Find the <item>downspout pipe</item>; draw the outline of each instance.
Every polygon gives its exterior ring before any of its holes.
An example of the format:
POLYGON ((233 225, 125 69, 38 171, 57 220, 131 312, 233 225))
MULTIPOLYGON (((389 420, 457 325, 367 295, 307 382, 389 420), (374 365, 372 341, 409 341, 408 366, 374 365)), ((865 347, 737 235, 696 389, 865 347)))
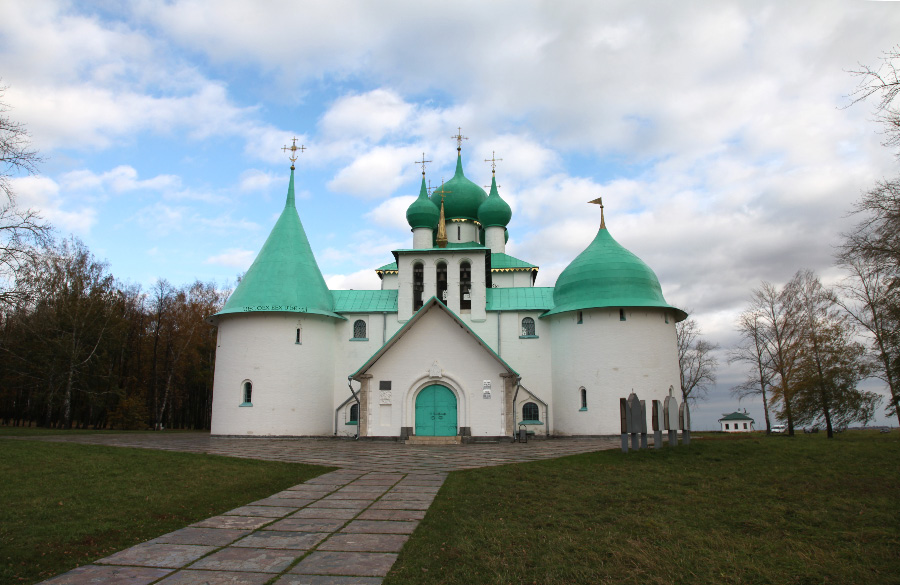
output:
POLYGON ((361 419, 363 415, 361 409, 361 404, 360 400, 358 396, 352 387, 352 376, 348 376, 348 386, 358 407, 358 416, 355 440, 359 440, 360 434, 361 419))
POLYGON ((519 390, 521 386, 520 382, 521 380, 521 376, 518 376, 516 380, 516 389, 513 398, 511 408, 512 412, 507 414, 513 417, 513 439, 515 442, 516 432, 516 426, 515 422, 516 418, 516 401, 519 390))

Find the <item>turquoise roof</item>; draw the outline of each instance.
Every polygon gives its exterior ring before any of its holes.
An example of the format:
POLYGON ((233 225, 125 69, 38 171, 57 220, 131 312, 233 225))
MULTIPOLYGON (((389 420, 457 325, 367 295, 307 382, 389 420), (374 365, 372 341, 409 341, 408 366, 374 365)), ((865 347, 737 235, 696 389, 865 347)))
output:
POLYGON ((319 314, 343 319, 333 312, 333 299, 315 259, 295 206, 294 173, 292 168, 285 206, 258 255, 218 315, 256 311, 270 311, 319 314))
POLYGON ((558 278, 554 288, 554 308, 543 316, 565 312, 592 308, 615 307, 656 307, 673 309, 678 322, 688 317, 685 312, 669 305, 664 298, 657 276, 642 260, 615 241, 605 227, 601 226, 596 236, 589 246, 565 268, 558 278))
POLYGON ((387 264, 375 269, 377 273, 380 272, 389 272, 393 271, 394 272, 398 271, 398 266, 396 262, 391 263, 387 264))
POLYGON ((536 270, 538 267, 532 264, 519 259, 504 253, 491 253, 491 270, 511 269, 536 270))
POLYGON ((332 290, 332 295, 334 299, 334 311, 338 313, 376 313, 385 312, 396 313, 398 305, 398 290, 332 290))
MULTIPOLYGON (((477 220, 479 206, 487 199, 487 195, 483 189, 465 177, 462 169, 461 154, 458 154, 455 176, 442 186, 444 191, 448 192, 444 198, 444 210, 446 220, 458 219, 477 220)), ((430 199, 438 208, 441 203, 441 194, 439 189, 433 192, 430 199)))
POLYGON ((425 228, 434 229, 439 221, 440 211, 438 207, 435 203, 428 199, 427 189, 423 172, 422 182, 418 198, 411 204, 407 210, 406 215, 407 220, 411 228, 425 228))
POLYGON ((732 421, 736 420, 747 421, 753 421, 754 419, 744 413, 737 412, 733 412, 722 417, 717 421, 732 421))
POLYGON ((490 288, 486 290, 486 311, 545 311, 553 307, 553 287, 518 287, 516 288, 490 288))
POLYGON ((508 203, 501 198, 497 189, 496 180, 495 176, 492 176, 492 180, 490 193, 487 199, 479 206, 477 214, 479 220, 483 226, 488 227, 496 226, 505 228, 508 224, 511 218, 512 212, 508 203))

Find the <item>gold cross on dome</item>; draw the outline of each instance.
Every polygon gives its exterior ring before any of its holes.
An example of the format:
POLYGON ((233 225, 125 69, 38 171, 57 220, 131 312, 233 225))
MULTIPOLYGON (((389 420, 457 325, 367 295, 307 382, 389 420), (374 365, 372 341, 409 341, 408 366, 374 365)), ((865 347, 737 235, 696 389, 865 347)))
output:
POLYGON ((600 228, 605 229, 604 207, 602 201, 602 196, 596 199, 588 202, 588 203, 593 204, 598 204, 601 209, 601 223, 600 228))
POLYGON ((441 190, 435 190, 434 193, 436 194, 440 194, 442 202, 444 201, 445 194, 449 194, 453 192, 452 191, 444 189, 444 182, 442 178, 442 183, 440 189, 441 190))
POLYGON ((456 139, 458 145, 456 150, 461 151, 461 148, 462 140, 468 140, 468 137, 462 136, 461 131, 461 127, 458 127, 458 134, 451 137, 456 139))
POLYGON ((491 162, 492 164, 492 175, 494 175, 496 170, 496 162, 504 160, 502 158, 498 159, 497 159, 495 155, 495 151, 492 151, 492 158, 490 159, 484 159, 485 162, 491 162))
POLYGON ((297 139, 295 136, 292 140, 292 145, 289 147, 285 146, 281 149, 286 152, 289 151, 292 153, 289 158, 292 164, 290 169, 294 170, 295 168, 294 164, 298 158, 297 151, 300 151, 301 153, 306 150, 306 147, 302 145, 299 147, 296 146, 297 139))
POLYGON ((414 161, 416 165, 417 164, 421 164, 423 177, 424 177, 425 173, 425 164, 433 161, 429 160, 425 160, 425 155, 423 151, 422 156, 422 160, 418 161, 414 161))

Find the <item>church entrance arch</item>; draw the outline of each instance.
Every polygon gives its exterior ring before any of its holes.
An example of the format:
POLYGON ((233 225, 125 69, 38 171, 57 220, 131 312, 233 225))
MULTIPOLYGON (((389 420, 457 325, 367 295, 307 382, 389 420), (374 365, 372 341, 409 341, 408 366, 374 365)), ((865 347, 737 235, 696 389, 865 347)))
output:
POLYGON ((424 387, 418 394, 415 403, 415 436, 457 436, 457 400, 455 394, 445 386, 436 384, 424 387))

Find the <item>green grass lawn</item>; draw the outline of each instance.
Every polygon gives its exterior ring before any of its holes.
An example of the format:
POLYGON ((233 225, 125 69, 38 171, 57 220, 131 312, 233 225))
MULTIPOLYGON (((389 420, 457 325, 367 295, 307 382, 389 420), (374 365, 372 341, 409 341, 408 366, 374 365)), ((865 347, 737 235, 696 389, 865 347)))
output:
POLYGON ((0 584, 33 583, 102 557, 132 545, 272 494, 325 472, 330 468, 286 463, 257 461, 207 455, 21 440, 0 440, 0 584))
POLYGON ((829 442, 823 435, 718 437, 713 435, 692 442, 691 447, 625 454, 609 451, 540 462, 451 473, 431 509, 403 551, 384 585, 431 583, 464 584, 501 583, 572 584, 887 584, 900 582, 900 433, 845 432, 829 442))

